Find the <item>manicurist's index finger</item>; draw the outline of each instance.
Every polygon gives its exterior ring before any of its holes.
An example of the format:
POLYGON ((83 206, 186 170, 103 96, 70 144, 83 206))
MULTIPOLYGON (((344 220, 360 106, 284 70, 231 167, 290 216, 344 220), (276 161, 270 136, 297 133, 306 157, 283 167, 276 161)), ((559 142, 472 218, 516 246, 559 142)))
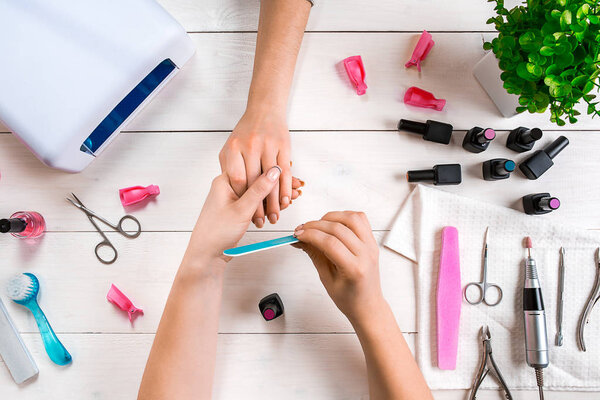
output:
POLYGON ((336 237, 318 229, 298 229, 294 234, 301 242, 309 244, 321 252, 335 265, 343 267, 353 262, 354 256, 346 246, 336 237))
POLYGON ((373 236, 370 224, 365 214, 361 212, 347 211, 333 211, 324 215, 322 219, 327 221, 340 223, 344 225, 354 232, 355 235, 362 241, 366 243, 375 240, 373 236))

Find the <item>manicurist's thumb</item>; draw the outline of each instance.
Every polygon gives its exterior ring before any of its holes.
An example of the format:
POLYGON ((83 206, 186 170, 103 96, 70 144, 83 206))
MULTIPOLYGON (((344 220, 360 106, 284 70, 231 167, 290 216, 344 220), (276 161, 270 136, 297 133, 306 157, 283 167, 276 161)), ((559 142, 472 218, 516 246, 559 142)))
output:
POLYGON ((259 177, 246 191, 238 201, 238 204, 242 212, 247 215, 248 219, 252 217, 258 206, 267 196, 273 189, 278 182, 282 170, 277 166, 273 166, 259 177))

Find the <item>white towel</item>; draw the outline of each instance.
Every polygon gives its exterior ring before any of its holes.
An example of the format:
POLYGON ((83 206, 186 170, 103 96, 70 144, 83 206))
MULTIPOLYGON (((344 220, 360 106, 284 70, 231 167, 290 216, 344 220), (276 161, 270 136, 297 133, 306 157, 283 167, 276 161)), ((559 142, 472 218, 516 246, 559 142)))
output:
MULTIPOLYGON (((585 330, 586 353, 582 352, 577 347, 576 337, 579 318, 591 292, 595 277, 595 250, 600 244, 600 236, 597 232, 581 230, 550 221, 542 216, 529 216, 517 211, 489 204, 419 185, 412 192, 403 206, 385 242, 387 247, 418 263, 417 296, 417 321, 418 333, 416 354, 419 365, 432 389, 463 389, 471 387, 481 356, 480 327, 487 324, 490 328, 493 356, 510 389, 535 389, 536 385, 534 370, 526 365, 525 357, 522 308, 523 262, 526 252, 523 246, 524 236, 530 236, 533 242, 532 257, 536 260, 540 277, 547 320, 550 364, 544 371, 544 385, 547 389, 600 391, 600 304, 597 305, 585 330), (503 291, 503 300, 495 307, 462 303, 457 367, 454 371, 440 370, 437 366, 435 327, 435 298, 439 260, 441 229, 445 226, 456 226, 459 232, 461 279, 462 288, 468 283, 481 281, 483 240, 486 227, 490 227, 488 238, 488 282, 499 284, 503 291), (559 249, 565 247, 565 284, 563 330, 564 342, 562 347, 555 346, 559 249)), ((486 377, 482 388, 496 388, 497 384, 493 378, 486 377)))

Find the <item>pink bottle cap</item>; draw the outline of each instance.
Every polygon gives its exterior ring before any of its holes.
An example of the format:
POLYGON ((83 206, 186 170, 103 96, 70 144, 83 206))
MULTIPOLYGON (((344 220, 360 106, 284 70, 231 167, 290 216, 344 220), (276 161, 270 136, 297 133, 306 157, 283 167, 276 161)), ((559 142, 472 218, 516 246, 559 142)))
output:
POLYGON ((429 52, 435 43, 432 39, 432 36, 425 30, 424 30, 412 54, 411 58, 405 65, 406 68, 416 65, 419 72, 421 71, 421 63, 427 56, 429 52))
POLYGON ((120 199, 123 206, 128 206, 139 202, 145 199, 150 196, 160 194, 160 188, 156 185, 150 185, 146 187, 140 186, 136 186, 120 189, 119 192, 120 199))
POLYGON ((107 296, 107 300, 114 304, 122 310, 127 312, 130 322, 132 322, 134 314, 138 312, 143 314, 143 310, 134 306, 130 299, 124 294, 112 283, 107 296))
POLYGON ((436 99, 433 94, 417 87, 412 86, 405 92, 404 101, 407 104, 419 107, 426 108, 434 109, 438 111, 442 111, 447 101, 443 99, 436 99))
POLYGON ((367 86, 364 81, 365 77, 365 71, 361 56, 352 56, 342 60, 347 73, 351 81, 355 87, 358 95, 362 95, 366 93, 367 86))

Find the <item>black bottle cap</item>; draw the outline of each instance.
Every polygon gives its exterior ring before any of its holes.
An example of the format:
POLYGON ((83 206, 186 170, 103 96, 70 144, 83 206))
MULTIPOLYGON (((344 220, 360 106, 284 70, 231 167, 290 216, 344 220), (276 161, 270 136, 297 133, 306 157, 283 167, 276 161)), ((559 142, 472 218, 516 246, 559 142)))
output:
POLYGON ((427 125, 424 123, 409 120, 403 119, 401 119, 398 124, 398 130, 403 130, 423 135, 425 134, 427 129, 427 125))
POLYGON ((258 306, 262 316, 267 321, 273 320, 283 314, 284 310, 283 302, 277 293, 273 293, 268 295, 261 299, 258 306))
POLYGON ((490 128, 485 128, 478 132, 475 136, 475 141, 480 144, 484 144, 492 141, 496 136, 496 134, 494 130, 490 128))
POLYGON ((435 179, 435 173, 433 169, 428 169, 430 170, 416 170, 408 171, 407 176, 408 183, 409 182, 432 181, 436 180, 435 179))
POLYGON ((0 232, 3 233, 12 232, 16 233, 25 231, 27 224, 24 220, 17 218, 12 218, 10 219, 0 219, 0 232))
POLYGON ((536 205, 539 210, 548 211, 552 211, 558 209, 560 206, 560 200, 555 197, 546 196, 539 198, 536 205))
POLYGON ((403 130, 422 135, 424 140, 430 141, 443 144, 449 144, 453 129, 452 125, 432 120, 428 120, 424 123, 403 119, 401 119, 398 124, 398 130, 403 130))
POLYGON ((541 129, 537 128, 532 128, 534 129, 527 129, 523 131, 522 132, 517 138, 518 142, 527 145, 541 139, 543 135, 543 133, 541 129))
POLYGON ((507 175, 514 171, 516 167, 516 164, 511 160, 503 160, 496 163, 495 163, 494 167, 496 174, 501 175, 507 175))
POLYGON ((558 138, 548 146, 544 149, 544 150, 552 160, 554 158, 569 144, 569 141, 565 136, 561 136, 558 138))

